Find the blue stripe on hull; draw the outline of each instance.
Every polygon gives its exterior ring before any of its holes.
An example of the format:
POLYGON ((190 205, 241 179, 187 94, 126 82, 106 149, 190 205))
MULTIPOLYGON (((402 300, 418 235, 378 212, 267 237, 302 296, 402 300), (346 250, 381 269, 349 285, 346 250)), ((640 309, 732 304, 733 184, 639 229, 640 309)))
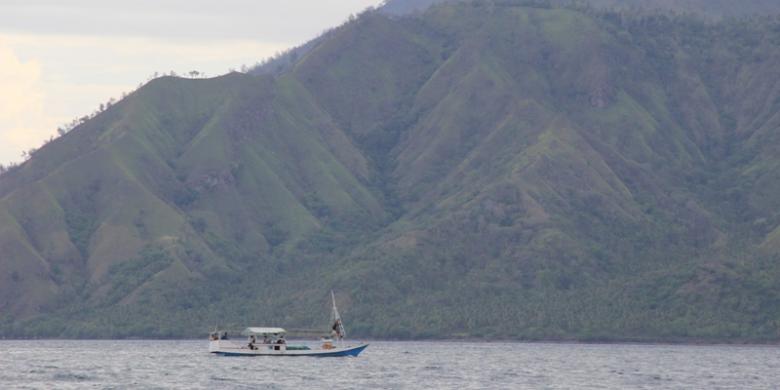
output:
POLYGON ((323 357, 336 356, 352 356, 356 357, 368 346, 367 344, 362 346, 343 351, 336 352, 332 354, 316 355, 317 356, 323 357))

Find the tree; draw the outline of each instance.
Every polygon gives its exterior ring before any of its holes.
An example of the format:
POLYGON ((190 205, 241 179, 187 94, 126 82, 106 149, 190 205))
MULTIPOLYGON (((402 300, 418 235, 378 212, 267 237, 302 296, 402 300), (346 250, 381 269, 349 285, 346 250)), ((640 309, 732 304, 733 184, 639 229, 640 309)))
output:
POLYGON ((199 76, 200 74, 200 72, 196 70, 193 70, 189 72, 189 76, 192 78, 195 78, 199 76))
POLYGON ((67 132, 67 130, 61 126, 57 128, 57 132, 60 136, 64 136, 67 132))

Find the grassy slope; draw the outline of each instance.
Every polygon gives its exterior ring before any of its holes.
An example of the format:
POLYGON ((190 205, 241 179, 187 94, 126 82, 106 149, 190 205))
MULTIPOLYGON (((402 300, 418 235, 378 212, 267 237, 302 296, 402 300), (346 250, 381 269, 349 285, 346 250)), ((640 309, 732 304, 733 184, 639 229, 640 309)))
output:
MULTIPOLYGON (((685 26, 670 34, 666 54, 658 48, 654 32, 677 25, 668 20, 627 40, 621 28, 573 11, 475 8, 437 8, 425 17, 440 32, 456 19, 463 38, 418 93, 408 115, 414 124, 394 147, 400 192, 408 196, 410 212, 363 252, 346 261, 338 280, 358 280, 350 295, 358 297, 356 318, 371 318, 356 325, 365 333, 402 335, 456 335, 468 329, 518 337, 568 337, 640 339, 644 337, 716 337, 720 335, 775 338, 777 307, 760 294, 753 296, 741 288, 758 283, 773 297, 777 290, 765 281, 757 283, 749 269, 776 266, 743 240, 744 210, 727 210, 742 203, 713 196, 725 180, 698 187, 691 182, 726 173, 716 167, 725 154, 743 155, 731 144, 731 129, 721 122, 729 103, 714 100, 718 89, 743 88, 738 84, 709 79, 713 70, 701 65, 709 59, 689 55, 685 26), (769 311, 759 323, 742 316, 751 304, 769 311)), ((723 54, 711 67, 762 67, 716 43, 698 50, 723 54)), ((755 183, 742 179, 736 187, 749 192, 755 183)), ((699 39, 721 34, 720 28, 711 28, 699 39)), ((754 211, 766 215, 771 208, 765 203, 754 211)), ((771 79, 765 71, 760 75, 744 70, 757 79, 771 79)))
POLYGON ((52 310, 35 306, 52 302, 54 294, 71 303, 83 310, 147 302, 153 291, 167 290, 173 285, 186 291, 203 282, 213 273, 239 273, 245 262, 257 262, 286 245, 290 246, 310 231, 329 224, 359 221, 359 226, 370 226, 385 217, 374 195, 360 184, 367 180, 366 161, 320 109, 297 98, 304 92, 295 80, 274 80, 234 74, 215 80, 190 81, 167 78, 154 81, 112 110, 122 110, 121 120, 102 128, 90 128, 91 122, 54 143, 19 170, 2 179, 17 186, 3 197, 4 243, 3 269, 8 270, 8 291, 3 291, 5 312, 23 317, 52 310), (56 162, 63 167, 44 173, 47 158, 57 157, 56 149, 68 146, 69 137, 86 137, 88 132, 95 141, 92 151, 56 162))
POLYGON ((355 334, 400 337, 494 336, 528 338, 631 339, 676 338, 775 339, 778 331, 777 253, 780 249, 776 168, 778 89, 776 34, 768 22, 709 25, 685 18, 619 18, 564 9, 517 7, 503 2, 498 6, 451 5, 433 8, 421 17, 398 19, 369 14, 330 33, 285 75, 256 77, 234 74, 211 80, 160 79, 43 150, 21 168, 0 178, 0 269, 0 296, 5 322, 27 318, 26 327, 6 330, 18 334, 102 336, 198 334, 206 324, 263 322, 308 327, 322 324, 328 289, 337 288, 355 334))

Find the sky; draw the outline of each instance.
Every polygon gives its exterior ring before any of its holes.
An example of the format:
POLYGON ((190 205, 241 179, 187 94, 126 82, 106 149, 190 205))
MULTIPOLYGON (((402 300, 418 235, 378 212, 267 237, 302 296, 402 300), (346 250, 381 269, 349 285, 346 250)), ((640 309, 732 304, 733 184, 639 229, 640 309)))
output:
POLYGON ((255 63, 286 49, 303 43, 370 6, 377 6, 381 0, 123 0, 0 0, 0 165, 21 161, 23 151, 38 147, 47 139, 55 135, 57 127, 94 111, 100 104, 136 88, 154 73, 175 71, 180 74, 196 70, 213 77, 255 63))

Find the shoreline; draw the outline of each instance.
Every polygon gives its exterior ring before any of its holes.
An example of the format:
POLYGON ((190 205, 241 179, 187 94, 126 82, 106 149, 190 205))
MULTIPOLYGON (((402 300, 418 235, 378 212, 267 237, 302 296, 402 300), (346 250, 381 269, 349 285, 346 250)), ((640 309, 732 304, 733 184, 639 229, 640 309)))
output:
MULTIPOLYGON (((349 340, 371 343, 378 342, 393 343, 457 343, 480 344, 539 344, 584 345, 668 346, 703 346, 766 347, 780 347, 780 340, 749 341, 741 340, 704 340, 700 339, 692 340, 662 340, 658 339, 650 340, 599 340, 595 341, 581 340, 540 339, 536 340, 508 339, 499 339, 489 340, 478 338, 454 338, 396 339, 367 338, 355 338, 349 340)), ((117 338, 66 338, 48 337, 32 338, 0 337, 0 342, 7 341, 137 341, 209 341, 205 338, 165 338, 143 337, 117 338)), ((315 338, 293 338, 289 340, 302 341, 320 341, 315 338)))

